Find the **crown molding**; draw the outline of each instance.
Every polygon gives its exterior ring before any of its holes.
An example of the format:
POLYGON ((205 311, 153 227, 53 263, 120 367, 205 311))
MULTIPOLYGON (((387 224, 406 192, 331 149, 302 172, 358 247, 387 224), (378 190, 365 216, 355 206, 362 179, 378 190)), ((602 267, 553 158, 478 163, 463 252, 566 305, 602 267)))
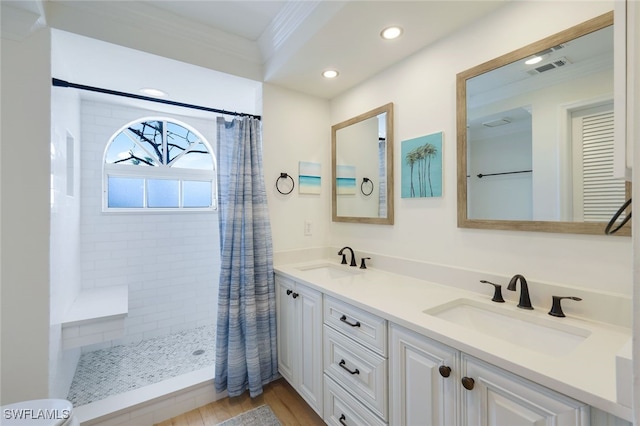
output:
POLYGON ((283 45, 310 16, 321 2, 317 0, 303 2, 289 1, 285 5, 263 33, 258 40, 258 44, 262 55, 263 61, 267 61, 281 49, 283 45))
MULTIPOLYGON (((107 1, 67 1, 49 0, 47 4, 47 17, 53 27, 90 36, 96 37, 92 32, 99 28, 116 28, 112 24, 118 24, 125 27, 130 27, 133 31, 145 33, 152 37, 163 37, 158 40, 170 39, 174 44, 178 44, 233 57, 242 61, 257 65, 262 65, 262 59, 257 43, 212 27, 207 26, 175 15, 165 10, 146 3, 125 1, 121 2, 107 1)), ((103 37, 97 37, 105 41, 116 42, 103 37)))
POLYGON ((28 0, 23 1, 0 1, 1 37, 4 39, 8 39, 16 41, 20 41, 42 28, 46 27, 46 21, 42 1, 38 0, 34 1, 28 0))

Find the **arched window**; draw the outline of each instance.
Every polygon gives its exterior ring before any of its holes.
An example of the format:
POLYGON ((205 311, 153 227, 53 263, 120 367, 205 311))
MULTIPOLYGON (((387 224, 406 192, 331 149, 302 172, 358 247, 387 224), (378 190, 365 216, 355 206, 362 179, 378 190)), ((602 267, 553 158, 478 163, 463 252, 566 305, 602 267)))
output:
POLYGON ((106 148, 104 158, 104 174, 103 205, 105 211, 125 211, 140 210, 144 211, 207 210, 214 210, 216 206, 215 158, 207 142, 202 135, 187 125, 173 120, 153 118, 136 121, 126 125, 113 135, 106 148))

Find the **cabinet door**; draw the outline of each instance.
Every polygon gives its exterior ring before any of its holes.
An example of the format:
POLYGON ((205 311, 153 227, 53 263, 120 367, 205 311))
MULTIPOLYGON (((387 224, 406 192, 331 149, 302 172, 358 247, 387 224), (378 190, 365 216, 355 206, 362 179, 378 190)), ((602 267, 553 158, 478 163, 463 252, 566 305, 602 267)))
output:
POLYGON ((457 351, 392 323, 390 331, 391 344, 390 351, 390 425, 439 425, 448 426, 458 424, 456 412, 459 372, 457 351), (440 367, 444 367, 441 374, 440 367))
POLYGON ((589 426, 589 407, 582 403, 571 399, 563 395, 463 354, 462 359, 462 368, 464 376, 473 380, 472 390, 462 389, 462 425, 495 426, 506 425, 523 426, 527 425, 536 426, 544 425, 567 426, 589 426))
POLYGON ((298 295, 294 300, 298 311, 297 322, 299 333, 299 342, 298 353, 299 359, 297 372, 298 380, 298 392, 321 417, 323 413, 323 376, 322 353, 322 293, 298 284, 294 294, 298 295))
POLYGON ((294 376, 294 370, 295 366, 294 357, 297 356, 297 348, 298 344, 295 329, 299 325, 295 317, 295 306, 292 296, 295 285, 292 281, 276 276, 275 282, 276 286, 277 339, 278 361, 278 368, 279 372, 291 385, 295 387, 294 376))

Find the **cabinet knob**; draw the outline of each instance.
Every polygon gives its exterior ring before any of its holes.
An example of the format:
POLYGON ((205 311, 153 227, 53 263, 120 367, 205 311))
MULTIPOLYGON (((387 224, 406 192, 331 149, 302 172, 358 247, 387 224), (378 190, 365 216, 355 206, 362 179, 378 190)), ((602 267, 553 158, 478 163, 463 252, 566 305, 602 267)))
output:
POLYGON ((299 294, 294 292, 292 295, 292 296, 294 299, 298 297, 299 295, 299 294))
POLYGON ((293 290, 290 289, 286 290, 286 294, 289 295, 293 294, 292 293, 292 291, 293 290))
POLYGON ((343 414, 342 414, 339 419, 340 423, 345 426, 347 426, 346 420, 346 416, 343 414))
POLYGON ((468 390, 472 390, 474 388, 475 380, 469 377, 463 377, 461 380, 463 387, 468 390))
POLYGON ((441 376, 445 378, 449 377, 451 372, 451 368, 447 366, 443 365, 439 367, 439 372, 441 376))

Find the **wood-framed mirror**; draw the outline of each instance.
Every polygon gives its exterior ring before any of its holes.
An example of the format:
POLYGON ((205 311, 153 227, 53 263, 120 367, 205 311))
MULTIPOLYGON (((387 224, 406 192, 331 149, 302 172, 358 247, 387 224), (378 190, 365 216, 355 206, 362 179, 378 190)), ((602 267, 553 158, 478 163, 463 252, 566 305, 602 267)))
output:
MULTIPOLYGON (((471 228, 604 235, 607 223, 630 196, 630 183, 612 178, 614 134, 613 12, 610 12, 457 74, 457 179, 458 227, 471 228)), ((630 235, 630 222, 615 234, 630 235)))
POLYGON ((380 224, 394 224, 394 192, 393 153, 394 137, 393 102, 382 106, 332 126, 332 146, 331 150, 332 168, 332 221, 337 222, 380 224))

